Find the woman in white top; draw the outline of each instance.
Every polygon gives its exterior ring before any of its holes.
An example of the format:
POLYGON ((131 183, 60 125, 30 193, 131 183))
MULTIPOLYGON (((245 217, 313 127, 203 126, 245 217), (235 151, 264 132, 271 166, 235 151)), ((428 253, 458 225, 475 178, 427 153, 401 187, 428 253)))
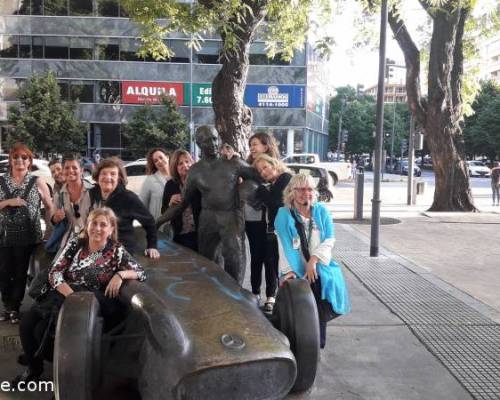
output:
POLYGON ((347 289, 340 265, 332 259, 332 250, 335 242, 334 225, 331 217, 327 209, 317 201, 317 193, 313 179, 310 175, 299 174, 292 177, 283 194, 284 207, 280 208, 275 220, 275 229, 278 237, 279 259, 279 266, 282 282, 290 279, 303 278, 309 281, 318 307, 320 338, 320 347, 324 348, 326 341, 326 325, 328 321, 340 315, 350 312, 350 303, 347 289))
POLYGON ((170 179, 169 166, 169 156, 166 150, 159 148, 154 148, 148 152, 146 159, 147 161, 146 172, 148 175, 142 185, 139 196, 141 200, 156 221, 161 214, 162 201, 165 184, 170 179))

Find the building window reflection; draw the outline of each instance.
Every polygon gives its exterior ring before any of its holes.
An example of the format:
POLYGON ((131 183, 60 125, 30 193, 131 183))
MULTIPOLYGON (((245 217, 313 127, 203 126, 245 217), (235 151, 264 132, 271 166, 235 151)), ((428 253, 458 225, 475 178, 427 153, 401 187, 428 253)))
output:
POLYGON ((89 60, 93 59, 93 39, 81 38, 72 38, 71 40, 70 55, 70 59, 78 59, 89 60))
POLYGON ((86 16, 93 15, 93 7, 92 0, 69 0, 69 15, 78 16, 86 16))
POLYGON ((99 102, 104 103, 112 103, 110 104, 120 103, 120 82, 116 81, 99 81, 99 102))
POLYGON ((94 82, 78 81, 72 81, 70 85, 70 99, 73 101, 78 101, 81 103, 94 103, 94 82))
POLYGON ((119 60, 119 39, 96 39, 95 44, 96 42, 96 58, 99 60, 119 60))
POLYGON ((68 59, 69 55, 69 37, 45 37, 45 58, 50 59, 68 59))
POLYGON ((43 0, 43 15, 52 16, 64 16, 68 15, 68 7, 67 0, 43 0))
POLYGON ((2 35, 0 38, 0 58, 18 58, 18 36, 12 36, 2 35))

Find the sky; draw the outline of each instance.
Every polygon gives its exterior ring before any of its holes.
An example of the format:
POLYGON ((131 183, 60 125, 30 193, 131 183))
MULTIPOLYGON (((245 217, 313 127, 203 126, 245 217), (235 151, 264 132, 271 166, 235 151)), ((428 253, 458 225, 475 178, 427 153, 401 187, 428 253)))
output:
MULTIPOLYGON (((345 2, 341 17, 336 17, 328 28, 328 34, 335 38, 336 45, 333 49, 333 55, 330 60, 330 87, 350 85, 354 87, 358 84, 362 84, 367 88, 376 85, 378 80, 378 49, 361 48, 356 50, 352 48, 357 29, 352 26, 357 24, 355 18, 360 13, 359 2, 345 2)), ((423 25, 426 20, 426 13, 416 0, 404 0, 404 19, 413 38, 418 41, 416 32, 419 25, 423 25)), ((404 57, 388 25, 387 30, 387 38, 386 57, 395 61, 397 65, 404 65, 404 57)), ((478 0, 474 10, 475 15, 497 8, 499 0, 478 0)), ((405 83, 405 72, 403 68, 397 68, 394 72, 394 78, 390 81, 398 83, 405 83)), ((380 19, 378 15, 374 32, 374 43, 378 43, 380 19)))

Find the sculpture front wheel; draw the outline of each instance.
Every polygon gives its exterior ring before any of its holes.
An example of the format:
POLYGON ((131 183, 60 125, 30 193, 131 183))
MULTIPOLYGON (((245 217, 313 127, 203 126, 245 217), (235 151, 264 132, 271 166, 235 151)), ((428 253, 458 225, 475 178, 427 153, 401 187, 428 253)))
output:
POLYGON ((59 314, 54 345, 53 371, 55 387, 55 396, 57 400, 92 400, 93 392, 99 381, 101 360, 102 319, 100 315, 99 304, 93 293, 87 292, 74 293, 66 298, 59 314))

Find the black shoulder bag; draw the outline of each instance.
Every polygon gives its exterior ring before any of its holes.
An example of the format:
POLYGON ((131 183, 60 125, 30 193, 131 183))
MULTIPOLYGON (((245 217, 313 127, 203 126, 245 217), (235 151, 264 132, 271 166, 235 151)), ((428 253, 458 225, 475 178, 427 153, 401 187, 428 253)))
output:
MULTIPOLYGON (((339 314, 335 313, 330 303, 326 300, 321 298, 321 283, 320 278, 318 273, 318 279, 310 285, 316 301, 318 312, 319 317, 320 321, 326 322, 331 320, 339 316, 339 314)), ((295 226, 299 235, 300 241, 301 250, 306 261, 309 261, 310 257, 309 246, 308 239, 305 232, 305 228, 303 222, 299 220, 294 211, 295 210, 289 210, 295 222, 295 226)))

